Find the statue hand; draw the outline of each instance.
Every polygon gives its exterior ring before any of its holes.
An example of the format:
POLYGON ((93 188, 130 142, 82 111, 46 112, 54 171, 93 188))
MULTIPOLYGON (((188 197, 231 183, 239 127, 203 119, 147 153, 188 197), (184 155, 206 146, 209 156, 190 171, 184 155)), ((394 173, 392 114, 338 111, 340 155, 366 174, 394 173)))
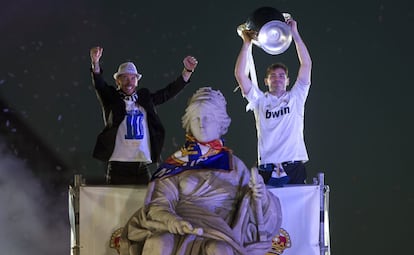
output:
POLYGON ((170 233, 183 235, 189 233, 194 230, 193 226, 188 222, 184 220, 175 219, 175 220, 168 221, 167 226, 168 230, 170 233))

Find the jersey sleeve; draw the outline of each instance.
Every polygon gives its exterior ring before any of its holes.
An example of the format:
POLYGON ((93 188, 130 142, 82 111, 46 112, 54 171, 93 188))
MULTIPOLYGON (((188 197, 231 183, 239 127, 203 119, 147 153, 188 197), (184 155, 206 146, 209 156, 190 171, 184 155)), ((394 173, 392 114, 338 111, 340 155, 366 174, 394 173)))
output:
POLYGON ((243 96, 248 102, 248 104, 246 106, 246 111, 252 110, 256 108, 258 105, 259 99, 265 94, 256 86, 252 86, 248 93, 243 95, 243 96))

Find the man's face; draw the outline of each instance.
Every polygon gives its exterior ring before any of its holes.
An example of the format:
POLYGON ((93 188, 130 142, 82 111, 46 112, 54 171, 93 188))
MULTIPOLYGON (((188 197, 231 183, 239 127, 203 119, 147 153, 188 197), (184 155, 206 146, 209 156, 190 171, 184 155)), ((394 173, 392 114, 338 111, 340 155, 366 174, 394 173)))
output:
POLYGON ((200 142, 209 142, 220 138, 220 130, 221 130, 219 122, 216 119, 213 113, 208 110, 207 105, 202 104, 193 111, 190 123, 190 130, 193 136, 200 142))
POLYGON ((138 77, 134 74, 122 74, 117 77, 116 81, 118 88, 122 91, 127 95, 132 95, 135 91, 136 88, 138 84, 138 77))
POLYGON ((269 88, 270 91, 277 89, 286 89, 286 88, 289 83, 289 79, 286 74, 285 70, 282 68, 276 68, 271 71, 265 79, 265 84, 270 87, 269 88))

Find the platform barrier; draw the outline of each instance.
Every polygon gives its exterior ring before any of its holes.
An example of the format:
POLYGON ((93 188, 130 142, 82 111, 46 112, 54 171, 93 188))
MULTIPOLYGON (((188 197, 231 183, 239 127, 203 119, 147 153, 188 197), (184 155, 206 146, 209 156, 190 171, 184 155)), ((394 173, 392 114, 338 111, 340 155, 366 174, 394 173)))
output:
MULTIPOLYGON (((75 175, 74 185, 69 187, 69 216, 71 228, 71 255, 118 255, 117 247, 121 229, 136 210, 143 205, 146 192, 146 186, 93 186, 85 185, 80 175, 75 175)), ((279 235, 275 236, 273 243, 266 255, 278 254, 289 255, 330 255, 329 216, 329 187, 324 184, 324 173, 319 173, 312 185, 298 185, 279 188, 268 188, 271 192, 278 196, 281 202, 283 219, 279 235)))

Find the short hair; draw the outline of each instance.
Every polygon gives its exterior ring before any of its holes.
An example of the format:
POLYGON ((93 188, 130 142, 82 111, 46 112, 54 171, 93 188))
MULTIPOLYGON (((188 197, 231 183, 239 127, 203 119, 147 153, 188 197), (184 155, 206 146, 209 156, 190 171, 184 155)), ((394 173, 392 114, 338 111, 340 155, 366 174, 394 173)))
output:
POLYGON ((226 134, 229 126, 231 122, 231 119, 227 113, 226 108, 226 101, 222 93, 218 90, 214 90, 210 87, 202 87, 197 90, 189 100, 188 105, 182 118, 182 126, 188 134, 190 131, 190 126, 191 120, 193 113, 196 108, 204 106, 208 107, 211 111, 218 123, 220 128, 220 136, 226 134))
POLYGON ((265 77, 267 78, 270 73, 274 70, 280 68, 284 70, 286 74, 287 78, 288 76, 288 68, 285 64, 278 62, 280 63, 274 63, 269 66, 266 70, 266 72, 265 77))

